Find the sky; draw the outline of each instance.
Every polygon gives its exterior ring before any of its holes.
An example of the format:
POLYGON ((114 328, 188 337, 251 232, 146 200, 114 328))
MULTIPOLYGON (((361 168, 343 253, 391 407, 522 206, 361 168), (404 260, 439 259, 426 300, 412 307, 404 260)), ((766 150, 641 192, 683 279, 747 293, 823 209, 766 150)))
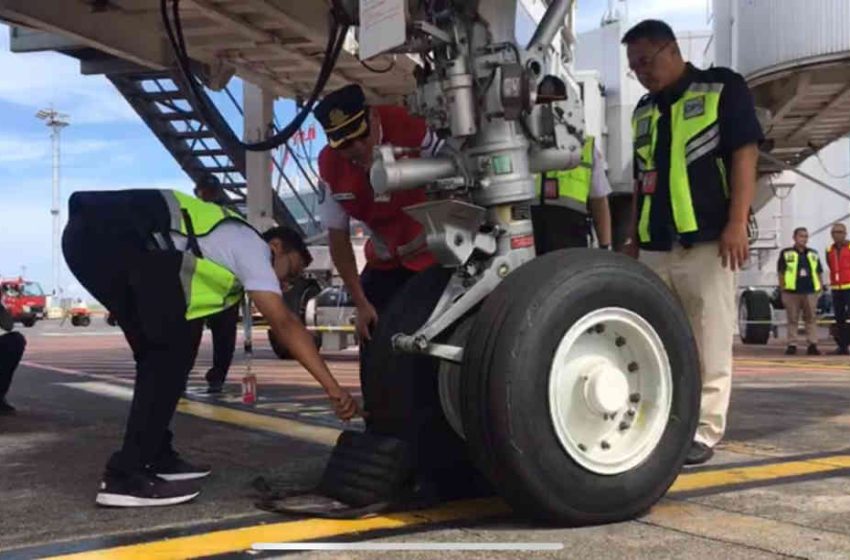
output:
MULTIPOLYGON (((103 76, 81 76, 77 60, 55 53, 14 54, 9 51, 9 29, 0 23, 0 276, 16 276, 24 271, 26 276, 41 283, 47 293, 53 288, 51 267, 52 225, 50 210, 52 195, 52 169, 50 131, 34 116, 38 110, 51 107, 70 116, 70 126, 63 130, 61 138, 61 218, 64 226, 68 194, 78 190, 105 190, 135 188, 172 188, 191 191, 192 183, 129 105, 103 76)), ((630 0, 628 17, 633 21, 651 17, 665 19, 677 31, 707 29, 707 0, 630 0)), ((608 0, 579 0, 577 30, 581 32, 597 27, 608 6, 608 0)), ((70 297, 85 294, 65 267, 63 260, 60 287, 70 297)), ((240 117, 222 95, 214 97, 236 131, 242 130, 240 117)), ((291 103, 279 102, 276 106, 278 119, 284 124, 293 114, 291 103)), ((235 80, 228 86, 240 97, 241 85, 235 80)), ((321 146, 322 136, 313 147, 314 156, 321 146)))

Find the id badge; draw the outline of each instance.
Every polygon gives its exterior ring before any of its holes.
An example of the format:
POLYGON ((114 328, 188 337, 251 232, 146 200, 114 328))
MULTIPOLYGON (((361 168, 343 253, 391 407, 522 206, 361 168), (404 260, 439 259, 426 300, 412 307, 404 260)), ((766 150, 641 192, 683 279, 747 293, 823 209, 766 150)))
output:
POLYGON ((543 181, 544 198, 550 200, 559 198, 558 180, 553 178, 545 178, 543 181))
POLYGON ((642 194, 647 195, 651 195, 655 193, 657 183, 657 179, 658 175, 657 171, 647 171, 642 174, 641 181, 641 190, 642 194))
POLYGON ((374 193, 374 202, 381 203, 389 203, 391 200, 391 193, 384 193, 382 194, 374 193))
POLYGON ((800 271, 800 276, 801 278, 805 278, 808 277, 808 270, 804 268, 801 268, 800 271))

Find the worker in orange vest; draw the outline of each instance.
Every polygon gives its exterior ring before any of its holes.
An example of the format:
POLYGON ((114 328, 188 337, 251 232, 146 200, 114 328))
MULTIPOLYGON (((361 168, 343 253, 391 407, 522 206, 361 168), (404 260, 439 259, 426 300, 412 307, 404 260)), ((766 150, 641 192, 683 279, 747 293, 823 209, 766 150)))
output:
POLYGON ((850 242, 846 241, 847 233, 845 225, 841 223, 836 223, 832 226, 831 233, 834 243, 826 249, 826 259, 830 272, 830 286, 832 293, 832 299, 836 328, 836 336, 838 344, 836 354, 843 355, 849 355, 848 346, 850 342, 850 333, 846 322, 850 305, 850 242))

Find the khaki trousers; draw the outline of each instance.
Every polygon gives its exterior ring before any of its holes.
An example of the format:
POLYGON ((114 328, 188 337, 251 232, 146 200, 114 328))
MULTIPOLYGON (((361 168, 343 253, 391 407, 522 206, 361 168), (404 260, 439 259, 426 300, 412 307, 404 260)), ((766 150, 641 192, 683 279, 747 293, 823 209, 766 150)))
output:
POLYGON ((818 338, 817 334, 816 313, 816 309, 818 294, 800 294, 792 292, 783 291, 781 295, 786 312, 788 322, 787 331, 787 343, 795 346, 799 339, 798 330, 798 326, 800 314, 802 314, 806 329, 806 336, 808 344, 817 344, 818 338))
POLYGON ((640 261, 653 269, 678 297, 690 322, 698 347, 702 380, 702 390, 700 418, 695 440, 712 447, 721 440, 725 431, 731 391, 733 356, 732 352, 736 318, 736 304, 735 299, 736 281, 734 272, 722 266, 716 242, 698 244, 688 250, 678 245, 670 252, 640 251, 640 261))

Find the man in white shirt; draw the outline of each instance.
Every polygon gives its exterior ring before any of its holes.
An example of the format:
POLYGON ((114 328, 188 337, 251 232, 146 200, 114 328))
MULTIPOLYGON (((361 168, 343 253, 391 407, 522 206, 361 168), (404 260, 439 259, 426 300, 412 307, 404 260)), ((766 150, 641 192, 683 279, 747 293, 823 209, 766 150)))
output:
POLYGON ((171 446, 170 422, 196 357, 205 318, 236 304, 246 291, 269 324, 274 335, 325 389, 339 418, 347 420, 360 412, 357 402, 337 382, 318 353, 311 334, 282 301, 280 284, 301 274, 312 258, 297 232, 278 226, 261 235, 235 213, 173 190, 132 190, 102 192, 76 192, 69 199, 69 219, 63 237, 63 252, 70 270, 87 290, 105 306, 116 319, 132 349, 137 367, 134 394, 122 447, 108 461, 96 501, 104 506, 133 507, 180 504, 200 494, 193 480, 210 475, 210 468, 182 460, 171 446))

